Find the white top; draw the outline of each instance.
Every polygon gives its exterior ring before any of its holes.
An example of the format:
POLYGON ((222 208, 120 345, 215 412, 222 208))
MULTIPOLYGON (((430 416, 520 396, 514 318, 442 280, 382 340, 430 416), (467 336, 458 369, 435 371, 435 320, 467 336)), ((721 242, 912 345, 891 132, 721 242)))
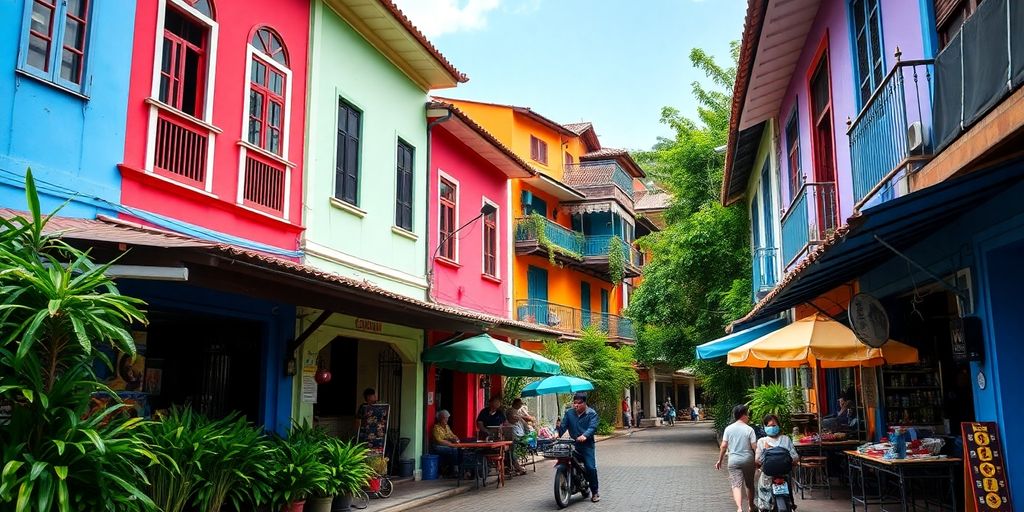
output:
POLYGON ((741 421, 736 421, 726 427, 723 433, 723 440, 727 445, 728 463, 728 467, 733 468, 739 468, 753 463, 754 459, 754 451, 753 447, 756 441, 756 434, 752 427, 741 421))
POLYGON ((768 437, 763 437, 757 440, 755 457, 757 461, 761 461, 763 457, 763 453, 768 449, 776 447, 781 447, 788 450, 794 462, 800 458, 791 439, 788 435, 781 434, 776 438, 768 437))

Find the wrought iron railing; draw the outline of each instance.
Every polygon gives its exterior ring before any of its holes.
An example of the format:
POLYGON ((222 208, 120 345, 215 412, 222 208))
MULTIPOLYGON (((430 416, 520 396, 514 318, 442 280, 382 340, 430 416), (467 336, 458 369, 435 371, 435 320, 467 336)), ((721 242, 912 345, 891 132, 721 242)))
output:
POLYGON ((777 280, 776 261, 777 259, 778 249, 774 247, 764 247, 760 248, 755 248, 753 252, 753 286, 755 294, 772 289, 775 285, 777 280))
POLYGON ((554 303, 532 299, 521 299, 516 301, 516 316, 517 320, 553 328, 566 333, 579 334, 587 327, 594 326, 604 332, 610 337, 628 339, 635 339, 635 330, 630 319, 613 314, 581 309, 554 303))
POLYGON ((896 63, 868 100, 862 110, 848 126, 851 153, 854 200, 858 207, 876 197, 884 201, 895 197, 894 181, 900 177, 900 173, 909 171, 909 163, 926 159, 933 149, 931 104, 934 60, 910 60, 896 63))
POLYGON ((834 182, 823 182, 821 183, 805 183, 800 189, 782 219, 782 255, 787 266, 794 262, 809 246, 820 243, 838 227, 838 212, 836 207, 834 182))
POLYGON ((592 162, 564 164, 564 179, 567 185, 578 188, 582 190, 588 187, 605 186, 613 184, 631 199, 634 199, 633 179, 616 161, 596 161, 592 162))
POLYGON ((584 241, 582 235, 545 218, 543 223, 535 222, 532 217, 517 219, 516 228, 516 241, 539 241, 538 225, 542 226, 544 236, 550 243, 574 254, 582 254, 584 241))

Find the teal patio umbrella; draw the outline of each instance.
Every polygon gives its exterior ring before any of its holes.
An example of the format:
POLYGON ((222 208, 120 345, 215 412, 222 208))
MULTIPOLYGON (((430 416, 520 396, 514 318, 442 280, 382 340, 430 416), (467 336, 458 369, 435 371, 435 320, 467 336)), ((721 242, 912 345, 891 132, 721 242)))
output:
POLYGON ((530 397, 551 394, 558 394, 573 393, 593 390, 595 386, 589 381, 575 377, 563 375, 555 375, 531 383, 524 387, 521 393, 522 397, 530 397))
POLYGON ((532 352, 522 349, 511 344, 494 338, 486 334, 481 334, 467 339, 441 344, 424 351, 423 361, 438 367, 467 373, 490 374, 509 376, 545 377, 560 373, 560 368, 557 363, 532 352))

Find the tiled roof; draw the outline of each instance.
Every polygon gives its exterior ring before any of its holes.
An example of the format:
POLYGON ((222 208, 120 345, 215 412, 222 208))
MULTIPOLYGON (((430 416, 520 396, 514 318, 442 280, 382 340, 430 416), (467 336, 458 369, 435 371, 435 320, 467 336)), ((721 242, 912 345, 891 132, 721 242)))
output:
POLYGON ((734 156, 739 134, 740 117, 747 94, 762 27, 767 6, 767 2, 762 0, 748 0, 748 4, 741 44, 740 56, 737 66, 737 74, 733 92, 723 180, 720 199, 723 204, 728 205, 739 199, 729 193, 734 156))
POLYGON ((646 175, 641 167, 637 164, 628 151, 624 149, 605 147, 585 154, 580 157, 580 161, 593 161, 598 160, 613 159, 619 162, 622 167, 633 177, 643 177, 646 175))
POLYGON ((462 83, 468 82, 469 78, 466 74, 459 71, 427 38, 411 21, 397 5, 390 0, 379 0, 380 4, 385 7, 424 48, 443 66, 455 81, 462 83))
POLYGON ((653 190, 643 189, 635 192, 635 211, 641 211, 664 210, 669 207, 671 200, 671 195, 663 190, 653 190))
POLYGON ((582 122, 578 123, 569 123, 563 124, 563 126, 578 135, 580 135, 589 129, 593 127, 592 123, 588 122, 582 122))
POLYGON ((436 99, 432 99, 428 104, 428 108, 435 108, 446 109, 465 123, 479 135, 500 151, 519 166, 530 175, 536 175, 537 171, 528 163, 520 157, 464 112, 455 105, 447 102, 436 99))
MULTIPOLYGON (((524 322, 450 306, 427 302, 386 290, 368 281, 353 279, 271 255, 231 245, 207 241, 114 218, 101 216, 95 220, 61 217, 53 217, 47 224, 47 232, 53 234, 59 233, 62 237, 86 241, 95 241, 164 248, 199 249, 210 253, 248 262, 263 267, 281 271, 300 277, 308 278, 401 303, 411 308, 438 313, 493 326, 510 328, 558 338, 561 332, 524 322)), ((8 218, 26 213, 0 207, 0 217, 8 218)))
POLYGON ((444 97, 435 97, 435 99, 447 102, 459 102, 472 103, 507 108, 512 110, 517 113, 527 116, 540 124, 544 125, 564 135, 575 136, 575 132, 571 131, 563 125, 552 120, 538 113, 530 108, 508 104, 454 98, 444 97))
POLYGON ((616 148, 611 148, 605 147, 596 151, 584 154, 581 158, 591 159, 595 159, 607 157, 627 156, 630 154, 627 150, 616 148))

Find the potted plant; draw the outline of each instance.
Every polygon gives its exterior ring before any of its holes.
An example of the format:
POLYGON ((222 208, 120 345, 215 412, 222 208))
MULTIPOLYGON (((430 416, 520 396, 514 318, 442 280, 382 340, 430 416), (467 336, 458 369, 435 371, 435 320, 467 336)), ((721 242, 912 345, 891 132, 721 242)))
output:
POLYGON ((778 384, 769 384, 750 389, 748 396, 750 400, 748 404, 750 409, 751 423, 755 425, 760 425, 764 415, 771 414, 778 416, 782 431, 786 432, 791 426, 791 418, 794 412, 798 412, 804 405, 797 389, 778 384))
POLYGON ((284 512, 303 512, 307 498, 324 485, 329 475, 329 468, 321 461, 322 445, 302 435, 293 435, 288 440, 280 439, 277 443, 277 458, 272 482, 274 502, 284 512))
POLYGON ((323 511, 349 511, 354 493, 365 486, 373 471, 367 463, 367 456, 368 452, 364 444, 350 442, 336 441, 327 446, 327 464, 333 472, 331 479, 331 491, 335 497, 330 508, 323 511))

